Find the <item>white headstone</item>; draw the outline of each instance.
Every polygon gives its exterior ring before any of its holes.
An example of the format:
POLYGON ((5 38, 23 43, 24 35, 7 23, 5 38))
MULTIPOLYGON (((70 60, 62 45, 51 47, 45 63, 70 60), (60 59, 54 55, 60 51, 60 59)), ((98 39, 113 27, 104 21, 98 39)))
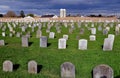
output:
POLYGON ((41 36, 40 39, 40 47, 47 47, 47 37, 45 36, 41 36))
POLYGON ((68 35, 63 35, 63 38, 67 40, 68 40, 68 35))
POLYGON ((62 39, 59 39, 58 45, 58 49, 66 49, 66 39, 60 38, 62 39))
POLYGON ((4 31, 3 33, 2 31, 2 36, 5 37, 6 36, 4 31))
POLYGON ((91 34, 96 34, 96 28, 91 28, 91 34))
POLYGON ((24 36, 22 36, 22 47, 28 47, 29 46, 28 41, 28 37, 24 36))
POLYGON ((55 35, 55 33, 54 32, 50 32, 49 34, 49 38, 50 38, 54 39, 55 35))
POLYGON ((13 70, 13 63, 11 61, 7 60, 3 62, 3 71, 8 72, 12 72, 13 70))
POLYGON ((78 49, 83 50, 87 50, 87 40, 85 39, 81 39, 79 40, 78 49))
POLYGON ((37 74, 37 62, 36 62, 32 60, 33 61, 29 61, 28 64, 28 72, 33 74, 37 74))
POLYGON ((0 46, 4 46, 5 44, 4 40, 0 40, 0 46))
POLYGON ((94 35, 90 35, 89 39, 90 37, 90 41, 95 41, 96 40, 96 36, 94 35))
POLYGON ((113 48, 113 40, 109 38, 105 38, 104 40, 103 51, 111 51, 113 48))

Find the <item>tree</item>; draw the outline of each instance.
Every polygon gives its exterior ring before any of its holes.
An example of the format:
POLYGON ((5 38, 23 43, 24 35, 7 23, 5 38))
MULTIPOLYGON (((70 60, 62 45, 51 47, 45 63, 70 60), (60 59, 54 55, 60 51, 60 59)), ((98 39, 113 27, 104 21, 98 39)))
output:
POLYGON ((20 16, 24 18, 25 16, 23 9, 20 13, 20 16))
POLYGON ((16 15, 14 11, 8 11, 6 14, 7 17, 16 17, 16 15))
POLYGON ((34 17, 34 14, 30 14, 32 13, 26 15, 29 16, 34 17))
POLYGON ((3 17, 3 14, 0 14, 0 17, 3 17))

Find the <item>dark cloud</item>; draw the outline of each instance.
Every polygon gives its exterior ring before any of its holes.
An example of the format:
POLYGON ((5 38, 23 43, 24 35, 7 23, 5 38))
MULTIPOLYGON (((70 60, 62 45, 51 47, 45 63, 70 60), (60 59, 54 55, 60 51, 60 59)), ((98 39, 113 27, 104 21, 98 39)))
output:
POLYGON ((98 13, 102 12, 100 13, 105 12, 112 13, 116 12, 120 12, 120 7, 119 9, 120 1, 118 0, 0 0, 1 1, 0 4, 0 13, 7 12, 9 10, 13 10, 17 12, 21 11, 19 10, 23 10, 27 13, 31 13, 44 14, 50 13, 57 14, 55 13, 59 14, 59 9, 61 8, 65 8, 67 9, 67 13, 74 13, 72 14, 79 13, 93 13, 91 12, 95 13, 100 12, 98 13))

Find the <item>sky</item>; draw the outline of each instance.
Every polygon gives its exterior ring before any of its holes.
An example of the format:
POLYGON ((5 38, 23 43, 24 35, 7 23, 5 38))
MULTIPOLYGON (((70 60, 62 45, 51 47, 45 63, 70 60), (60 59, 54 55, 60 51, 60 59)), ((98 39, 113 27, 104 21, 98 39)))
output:
POLYGON ((10 10, 15 11, 18 15, 22 9, 25 13, 25 14, 32 13, 39 15, 50 14, 54 14, 59 15, 59 9, 64 8, 67 10, 67 14, 75 15, 76 14, 84 15, 91 14, 119 14, 120 12, 120 0, 0 0, 0 13, 5 13, 10 10))

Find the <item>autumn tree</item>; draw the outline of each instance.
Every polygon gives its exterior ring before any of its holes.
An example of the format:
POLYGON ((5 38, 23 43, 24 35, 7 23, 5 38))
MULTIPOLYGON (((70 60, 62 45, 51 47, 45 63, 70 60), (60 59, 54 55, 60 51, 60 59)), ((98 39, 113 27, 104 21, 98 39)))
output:
POLYGON ((8 11, 5 16, 8 17, 16 17, 16 15, 14 11, 8 11))

